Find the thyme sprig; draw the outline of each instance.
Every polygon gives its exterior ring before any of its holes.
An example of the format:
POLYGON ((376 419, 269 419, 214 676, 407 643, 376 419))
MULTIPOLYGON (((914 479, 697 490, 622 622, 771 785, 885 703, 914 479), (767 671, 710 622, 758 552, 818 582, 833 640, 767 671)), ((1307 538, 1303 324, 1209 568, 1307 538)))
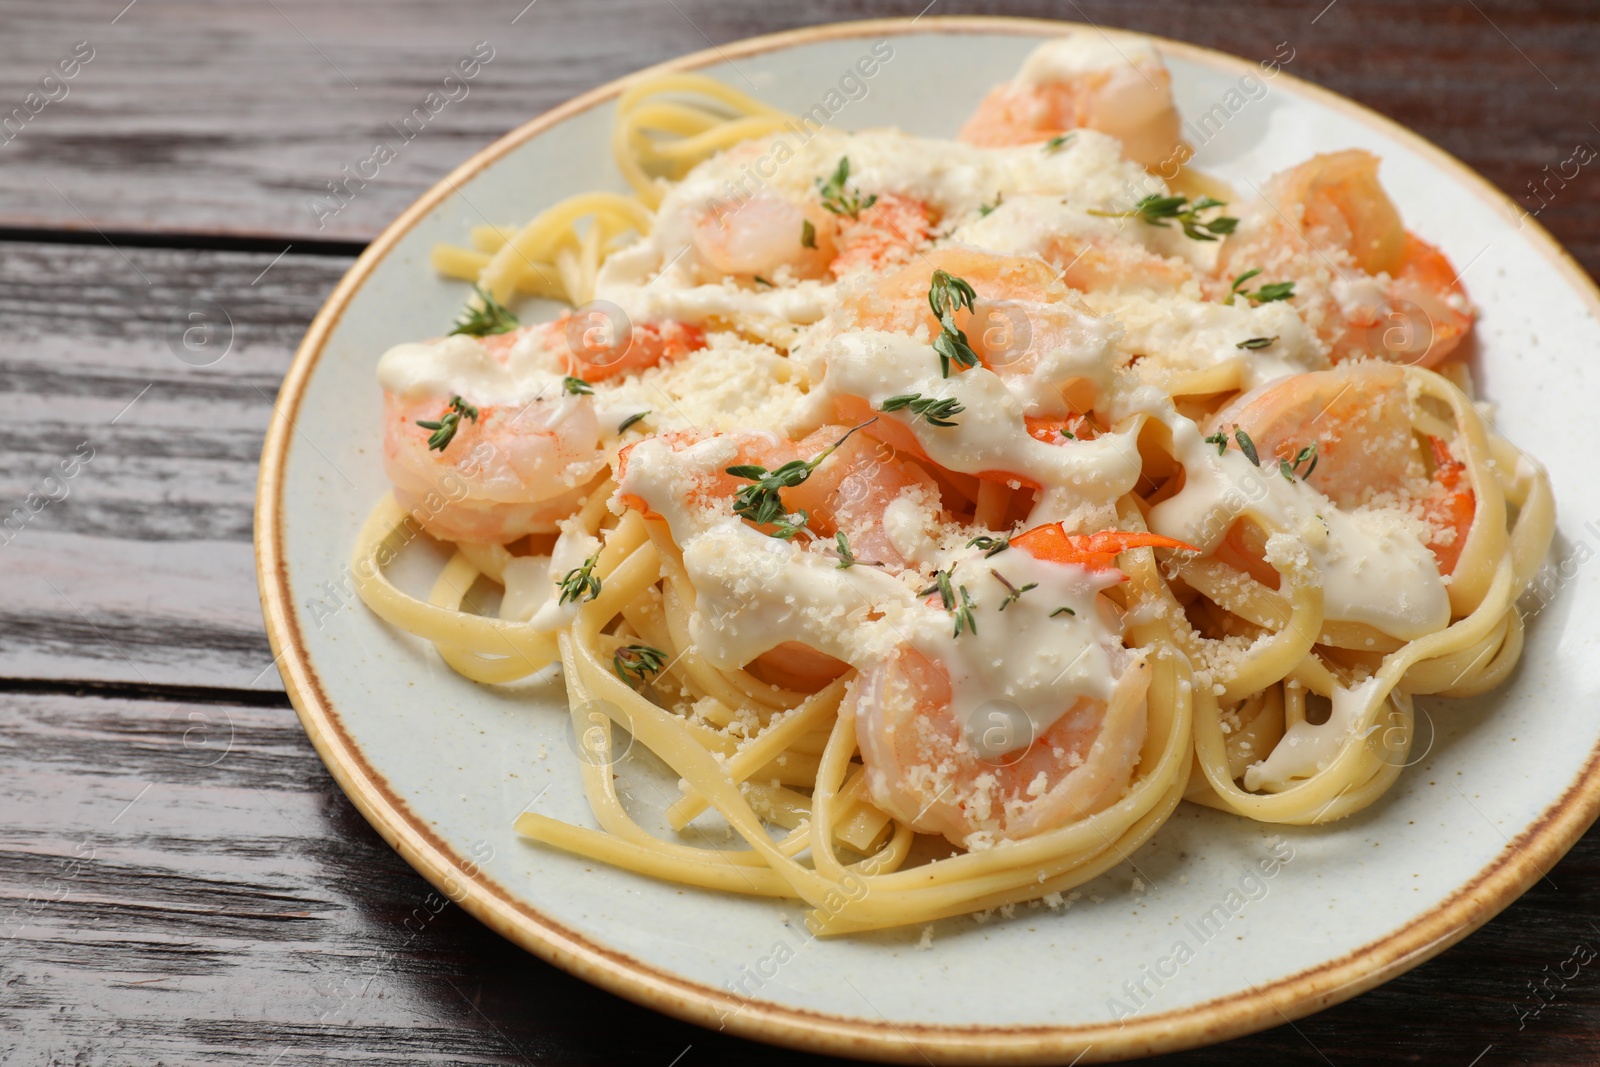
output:
POLYGON ((840 561, 836 564, 836 569, 847 569, 852 566, 861 565, 879 567, 885 567, 884 563, 877 561, 858 559, 850 546, 846 535, 842 530, 834 535, 837 548, 835 554, 840 561))
POLYGON ((990 558, 1009 548, 1010 544, 1009 538, 998 538, 986 535, 980 535, 973 538, 966 543, 969 548, 975 547, 984 550, 984 558, 990 558))
POLYGON ((478 408, 464 401, 461 396, 457 395, 452 397, 445 413, 437 420, 418 420, 416 424, 425 429, 433 431, 427 441, 428 449, 442 451, 449 445, 458 430, 460 422, 463 416, 476 423, 479 413, 478 408))
POLYGON ((1202 213, 1226 206, 1224 202, 1205 195, 1191 203, 1186 196, 1166 196, 1152 194, 1141 199, 1131 210, 1118 212, 1090 210, 1091 215, 1112 218, 1136 218, 1150 225, 1165 227, 1172 221, 1178 222, 1186 236, 1199 241, 1216 241, 1221 236, 1233 233, 1239 222, 1238 218, 1217 214, 1208 219, 1201 219, 1202 213))
POLYGON ((1286 480, 1293 482, 1297 476, 1302 480, 1308 480, 1317 465, 1318 457, 1318 450, 1317 441, 1301 448, 1295 456, 1292 462, 1287 459, 1280 459, 1279 470, 1286 480), (1303 473, 1298 469, 1309 462, 1303 473))
POLYGON ((1243 288, 1245 283, 1262 273, 1262 268, 1254 268, 1239 275, 1232 282, 1228 296, 1222 302, 1227 305, 1232 305, 1237 297, 1242 296, 1255 305, 1290 299, 1294 294, 1294 281, 1270 283, 1261 286, 1252 292, 1243 288))
POLYGON ((862 199, 856 190, 849 185, 850 165, 847 156, 841 158, 833 174, 826 182, 817 179, 823 208, 836 215, 844 215, 854 219, 859 218, 860 213, 873 205, 878 197, 874 194, 862 199))
POLYGON ((474 289, 482 303, 482 307, 467 306, 449 334, 479 337, 506 333, 520 326, 520 319, 496 300, 491 294, 480 286, 474 285, 474 289))
POLYGON ((1015 586, 995 569, 991 568, 990 573, 1008 590, 1008 595, 1000 605, 998 610, 1003 611, 1011 604, 1019 600, 1022 595, 1038 586, 1038 582, 1028 583, 1020 587, 1015 586))
POLYGON ((566 393, 574 395, 593 395, 593 388, 580 377, 566 376, 563 380, 563 389, 566 393))
POLYGON ((570 571, 560 580, 558 605, 564 605, 570 602, 592 601, 598 598, 602 589, 602 580, 592 573, 598 562, 598 552, 588 558, 581 566, 570 571))
POLYGON ((964 406, 955 398, 924 397, 918 393, 893 396, 887 399, 880 405, 879 410, 886 413, 907 409, 911 411, 914 419, 920 416, 933 426, 952 427, 958 425, 951 417, 965 410, 964 406))
POLYGON ((645 681, 648 675, 659 673, 665 664, 666 656, 661 650, 645 645, 629 645, 618 648, 613 657, 613 667, 619 678, 631 686, 645 681), (630 675, 634 676, 634 680, 630 680, 630 675))
POLYGON ((918 592, 917 596, 929 596, 938 593, 944 610, 952 615, 955 621, 952 637, 959 637, 962 632, 978 633, 974 613, 976 605, 965 586, 953 587, 952 580, 953 568, 936 571, 934 583, 918 592))
POLYGON ((939 356, 942 376, 949 378, 951 361, 964 368, 975 367, 979 361, 964 332, 956 327, 954 317, 955 311, 964 306, 970 313, 974 308, 976 294, 970 283, 939 268, 931 275, 928 301, 930 308, 941 324, 941 333, 932 346, 939 356))
POLYGON ((858 430, 876 420, 872 419, 853 427, 832 444, 810 460, 792 460, 773 470, 754 464, 735 465, 724 469, 727 474, 748 480, 755 484, 740 488, 734 498, 734 513, 759 526, 774 525, 771 536, 786 540, 793 538, 805 528, 809 520, 809 514, 803 509, 792 515, 788 513, 779 493, 783 489, 796 487, 803 483, 820 464, 858 430))

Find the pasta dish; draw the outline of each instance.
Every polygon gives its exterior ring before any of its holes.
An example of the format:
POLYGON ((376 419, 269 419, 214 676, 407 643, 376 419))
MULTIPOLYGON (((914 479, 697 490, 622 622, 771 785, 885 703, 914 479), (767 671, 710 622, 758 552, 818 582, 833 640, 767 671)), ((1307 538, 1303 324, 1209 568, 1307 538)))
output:
POLYGON ((474 288, 449 334, 392 348, 379 360, 385 468, 393 488, 361 530, 353 566, 364 603, 476 683, 561 679, 592 825, 523 812, 515 828, 530 841, 649 876, 713 890, 803 901, 814 933, 848 934, 1060 897, 1127 858, 1186 800, 1271 824, 1331 823, 1376 802, 1414 760, 1415 697, 1476 695, 1507 679, 1523 648, 1519 597, 1549 549, 1555 510, 1545 473, 1496 432, 1467 370, 1475 312, 1448 258, 1404 226, 1370 152, 1335 149, 1238 190, 1193 169, 1160 54, 1081 33, 1043 43, 948 141, 881 129, 850 133, 781 112, 700 74, 639 81, 618 98, 613 151, 633 193, 585 192, 519 226, 474 228, 470 247, 437 247, 434 267, 474 288), (618 788, 621 749, 677 777, 679 793, 645 816, 618 788), (450 553, 428 596, 410 596, 383 569, 424 533, 450 553))

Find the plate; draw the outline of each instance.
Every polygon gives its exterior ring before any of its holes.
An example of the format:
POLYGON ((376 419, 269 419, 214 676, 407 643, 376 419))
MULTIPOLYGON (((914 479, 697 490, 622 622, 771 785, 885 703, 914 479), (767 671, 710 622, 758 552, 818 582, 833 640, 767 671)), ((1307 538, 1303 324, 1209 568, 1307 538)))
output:
MULTIPOLYGON (((346 562, 359 524, 383 491, 375 361, 393 343, 435 334, 458 313, 466 288, 434 276, 427 255, 435 241, 459 242, 473 224, 522 220, 563 196, 593 188, 626 190, 609 154, 610 117, 624 78, 535 119, 470 159, 399 217, 356 262, 313 323, 284 382, 262 460, 255 542, 266 623, 292 701, 328 768, 368 821, 428 880, 496 931, 577 976, 660 1011, 758 1040, 900 1062, 1091 1062, 1190 1047, 1277 1024, 1360 993, 1436 954, 1489 919, 1544 874, 1594 820, 1600 801, 1600 682, 1591 667, 1600 613, 1600 568, 1585 566, 1600 541, 1600 527, 1564 514, 1552 559, 1524 604, 1532 614, 1525 657, 1509 685, 1480 699, 1423 702, 1422 754, 1382 801, 1352 819, 1318 829, 1275 828, 1187 805, 1128 862, 1085 886, 1070 907, 939 922, 928 945, 916 929, 827 942, 810 937, 797 906, 670 886, 530 844, 512 833, 513 818, 527 808, 590 826, 559 680, 499 691, 461 680, 416 641, 383 625, 355 599, 346 562)), ((1362 146, 1383 157, 1382 177, 1411 228, 1444 248, 1481 309, 1473 370, 1507 437, 1546 463, 1563 506, 1600 496, 1591 450, 1570 448, 1574 428, 1591 423, 1600 293, 1543 229, 1459 161, 1375 114, 1293 77, 1293 49, 1251 60, 1160 40, 1199 166, 1227 178, 1256 180, 1320 151, 1362 146)), ((989 87, 1010 76, 1040 38, 1083 26, 1004 18, 926 18, 830 25, 731 44, 647 71, 699 69, 797 114, 822 106, 841 129, 896 124, 916 134, 949 136, 989 87), (880 41, 893 51, 868 79, 854 65, 880 41)), ((627 761, 624 786, 645 801, 674 783, 647 756, 627 761)))

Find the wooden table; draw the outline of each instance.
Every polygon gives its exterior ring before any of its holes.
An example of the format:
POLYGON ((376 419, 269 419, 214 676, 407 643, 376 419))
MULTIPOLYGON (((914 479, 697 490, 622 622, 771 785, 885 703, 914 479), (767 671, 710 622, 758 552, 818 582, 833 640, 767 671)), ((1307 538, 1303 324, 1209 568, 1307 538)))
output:
MULTIPOLYGON (((309 319, 366 240, 451 166, 525 118, 612 77, 688 50, 801 23, 918 12, 928 0, 757 5, 691 0, 493 0, 255 0, 228 4, 181 0, 11 0, 0 8, 0 116, 39 91, 37 113, 0 130, 0 515, 50 496, 0 537, 0 1062, 20 1064, 639 1063, 816 1063, 668 1020, 586 986, 503 941, 455 909, 408 923, 431 889, 382 844, 333 784, 302 733, 271 663, 252 570, 251 519, 257 457, 277 385, 309 319), (472 88, 338 215, 320 219, 307 207, 479 39, 497 51, 472 88), (65 480, 46 477, 72 454, 93 456, 65 480), (227 357, 198 367, 194 343, 227 357)), ((1167 34, 1257 58, 1292 46, 1294 72, 1377 108, 1453 151, 1539 215, 1591 272, 1600 267, 1600 180, 1591 167, 1536 200, 1530 191, 1585 142, 1600 146, 1600 17, 1586 0, 1240 0, 1226 5, 1174 0, 1072 0, 960 7, 1083 19, 1167 34)), ((1600 964, 1565 965, 1580 944, 1600 945, 1590 902, 1600 898, 1600 835, 1591 834, 1530 894, 1463 944, 1374 992, 1294 1024, 1163 1063, 1586 1064, 1600 1063, 1600 964)))

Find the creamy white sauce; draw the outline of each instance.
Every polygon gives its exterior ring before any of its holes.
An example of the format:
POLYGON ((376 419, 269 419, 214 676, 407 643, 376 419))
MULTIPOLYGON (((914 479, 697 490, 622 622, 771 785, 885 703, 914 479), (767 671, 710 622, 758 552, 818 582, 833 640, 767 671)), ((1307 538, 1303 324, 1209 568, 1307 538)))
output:
POLYGON ((1120 624, 1101 613, 1096 594, 1118 581, 1115 574, 1094 574, 1080 567, 1040 561, 1021 549, 1011 549, 987 559, 980 554, 967 554, 950 575, 953 586, 968 589, 975 601, 976 631, 954 636, 950 626, 931 632, 925 627, 915 642, 921 652, 945 666, 950 675, 953 709, 973 750, 989 758, 1024 749, 1043 734, 1080 698, 1108 702, 1113 686, 1112 657, 1121 651, 1120 624), (1016 591, 1035 585, 1007 604, 1010 592, 992 572, 1002 575, 1016 591), (1062 608, 1070 608, 1072 613, 1052 614, 1062 608))
MULTIPOLYGON (((601 549, 601 541, 587 532, 575 519, 566 519, 559 524, 560 531, 550 557, 544 568, 543 599, 538 602, 537 610, 527 616, 531 624, 540 629, 554 630, 571 623, 576 618, 582 599, 569 600, 566 604, 560 603, 559 585, 566 575, 583 566, 586 561, 601 549)), ((508 567, 507 597, 511 597, 513 589, 508 567)))
POLYGON ((512 345, 504 363, 497 359, 475 338, 458 334, 433 341, 395 345, 378 360, 377 381, 385 391, 403 399, 460 395, 473 404, 524 404, 538 397, 555 398, 562 395, 562 374, 555 368, 555 358, 543 346, 542 331, 527 331, 512 345))
POLYGON ((1091 441, 1046 444, 1027 434, 1023 407, 1000 376, 980 366, 942 378, 938 355, 928 344, 904 336, 877 331, 858 331, 837 335, 826 348, 826 376, 821 386, 827 395, 860 397, 879 410, 888 398, 912 393, 958 401, 966 411, 955 416, 957 427, 939 427, 904 410, 879 417, 896 419, 912 431, 931 459, 948 469, 967 474, 1002 472, 1042 485, 1071 487, 1086 497, 1110 501, 1132 490, 1140 474, 1132 435, 1110 433, 1091 441))
POLYGON ((1136 78, 1133 66, 1161 67, 1161 60, 1154 46, 1144 39, 1120 37, 1114 42, 1101 32, 1084 30, 1070 33, 1043 43, 1028 56, 1011 84, 1018 87, 1030 87, 1072 81, 1082 74, 1104 71, 1125 71, 1136 78))
POLYGON ((1280 742, 1265 759, 1247 768, 1243 781, 1247 789, 1281 791, 1298 779, 1308 778, 1330 765, 1346 745, 1357 739, 1359 718, 1376 689, 1378 679, 1370 678, 1352 688, 1335 688, 1332 694, 1332 710, 1327 721, 1317 726, 1304 721, 1291 725, 1280 742))
POLYGON ((1300 544, 1311 573, 1320 578, 1326 619, 1366 624, 1401 640, 1411 640, 1442 629, 1450 619, 1449 598, 1432 553, 1405 527, 1371 512, 1344 512, 1304 481, 1283 479, 1272 458, 1264 458, 1258 469, 1234 446, 1219 455, 1193 422, 1176 414, 1168 402, 1150 413, 1170 427, 1177 457, 1185 469, 1184 489, 1151 509, 1150 526, 1156 532, 1187 541, 1207 553, 1218 547, 1234 520, 1247 514, 1300 544))

